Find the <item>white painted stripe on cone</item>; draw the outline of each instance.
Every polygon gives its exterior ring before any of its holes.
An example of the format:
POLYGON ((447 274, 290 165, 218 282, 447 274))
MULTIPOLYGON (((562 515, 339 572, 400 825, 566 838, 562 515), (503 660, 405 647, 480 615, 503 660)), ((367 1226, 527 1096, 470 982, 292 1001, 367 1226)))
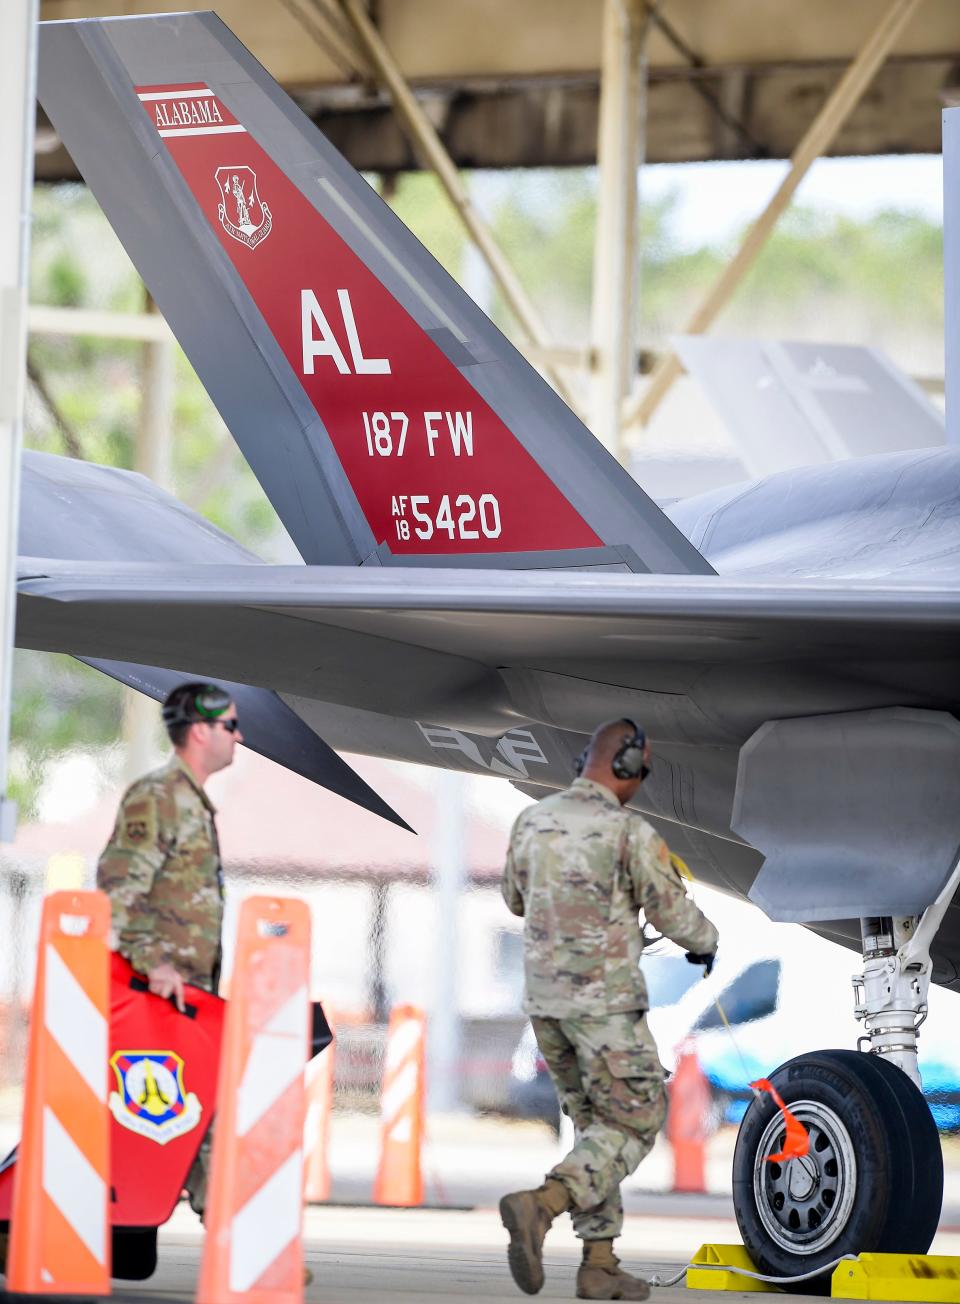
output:
POLYGON ((417 1044, 420 1039, 422 1030, 420 1022, 416 1020, 408 1020, 400 1024, 391 1036, 388 1043, 385 1061, 385 1072, 389 1072, 398 1065, 417 1044))
POLYGON ((48 942, 46 949, 44 1020, 46 1028, 97 1098, 105 1101, 107 1097, 108 1022, 87 995, 53 945, 48 942))
POLYGON ((412 1135, 412 1122, 409 1115, 403 1115, 394 1125, 391 1129, 389 1135, 390 1140, 400 1143, 404 1143, 410 1140, 412 1135))
POLYGON ((266 1028, 289 1029, 293 1031, 265 1031, 255 1036, 237 1092, 237 1112, 236 1135, 243 1138, 297 1078, 303 1079, 305 1056, 307 1001, 307 990, 304 985, 276 1013, 266 1028))
POLYGON ((45 1106, 43 1120, 43 1188, 98 1263, 105 1263, 106 1237, 106 1184, 86 1158, 50 1108, 45 1106))
POLYGON ((266 1034, 291 1036, 303 1038, 306 1034, 308 1011, 308 994, 306 984, 298 989, 283 1003, 264 1028, 266 1034))
POLYGON ((229 1283, 230 1290, 240 1292, 248 1290, 299 1234, 302 1216, 302 1152, 298 1149, 286 1160, 235 1215, 231 1225, 229 1283))
POLYGON ((391 1122, 412 1097, 417 1085, 418 1066, 412 1062, 407 1064, 389 1085, 384 1089, 381 1099, 381 1117, 386 1121, 391 1122))

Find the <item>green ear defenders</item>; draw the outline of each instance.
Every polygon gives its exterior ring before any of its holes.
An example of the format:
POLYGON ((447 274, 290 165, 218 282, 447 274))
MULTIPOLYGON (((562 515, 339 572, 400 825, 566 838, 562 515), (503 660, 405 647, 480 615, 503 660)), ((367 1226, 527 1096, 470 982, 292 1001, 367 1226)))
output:
POLYGON ((212 683, 188 683, 179 686, 170 693, 162 707, 162 719, 166 726, 214 721, 229 708, 232 698, 225 690, 212 683))

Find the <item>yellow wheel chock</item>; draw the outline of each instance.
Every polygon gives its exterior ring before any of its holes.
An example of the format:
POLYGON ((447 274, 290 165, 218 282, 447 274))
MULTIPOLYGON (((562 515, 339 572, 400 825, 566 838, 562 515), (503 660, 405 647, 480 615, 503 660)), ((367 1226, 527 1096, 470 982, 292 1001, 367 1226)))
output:
POLYGON ((919 1302, 934 1301, 960 1302, 960 1257, 940 1255, 925 1255, 862 1253, 857 1260, 839 1264, 833 1273, 831 1294, 834 1299, 919 1302))
POLYGON ((694 1255, 687 1273, 686 1282, 688 1289, 720 1291, 780 1293, 777 1287, 736 1273, 722 1271, 721 1266, 744 1269, 753 1272, 757 1270, 746 1249, 740 1244, 705 1244, 694 1255), (698 1269, 697 1265, 714 1265, 698 1269))
MULTIPOLYGON (((898 1301, 904 1304, 960 1304, 960 1256, 865 1253, 856 1259, 842 1262, 833 1270, 830 1295, 834 1299, 884 1301, 898 1301)), ((688 1289, 717 1291, 782 1293, 779 1286, 737 1273, 734 1268, 756 1273, 756 1268, 745 1248, 739 1244, 705 1244, 696 1252, 687 1271, 686 1282, 688 1289)), ((802 1285, 795 1287, 802 1293, 802 1285)))

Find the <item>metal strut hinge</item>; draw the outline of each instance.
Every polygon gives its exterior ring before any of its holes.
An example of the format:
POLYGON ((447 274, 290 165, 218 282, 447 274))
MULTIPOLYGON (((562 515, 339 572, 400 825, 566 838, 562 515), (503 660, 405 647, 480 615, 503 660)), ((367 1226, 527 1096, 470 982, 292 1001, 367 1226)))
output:
POLYGON ((863 972, 852 979, 855 999, 855 1017, 864 1024, 865 1033, 858 1038, 858 1048, 868 1044, 870 1053, 880 1055, 895 1063, 920 1087, 917 1048, 918 1033, 928 1014, 927 1000, 932 970, 930 947, 960 881, 959 862, 935 901, 918 917, 874 917, 861 919, 864 961, 863 972))

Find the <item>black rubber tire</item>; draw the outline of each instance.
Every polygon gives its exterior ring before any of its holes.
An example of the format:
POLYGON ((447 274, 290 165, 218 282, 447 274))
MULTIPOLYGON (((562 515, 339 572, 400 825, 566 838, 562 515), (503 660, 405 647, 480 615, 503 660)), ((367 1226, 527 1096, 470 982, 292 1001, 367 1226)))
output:
MULTIPOLYGON (((751 1103, 740 1127, 733 1162, 734 1206, 743 1241, 759 1271, 775 1276, 789 1276, 811 1271, 844 1255, 863 1252, 926 1253, 936 1231, 942 1202, 943 1184, 942 1154, 937 1129, 922 1094, 900 1069, 876 1056, 845 1050, 827 1050, 797 1057, 778 1068, 770 1078, 788 1106, 802 1099, 826 1106, 847 1131, 858 1171, 851 1206, 835 1239, 818 1250, 788 1250, 771 1235, 758 1210, 754 1182, 754 1168, 761 1137, 778 1110, 768 1093, 751 1103)), ((831 1271, 792 1288, 799 1293, 829 1295, 831 1271)), ((789 1241, 789 1229, 781 1228, 779 1234, 789 1241)))
POLYGON ((157 1267, 157 1227, 144 1228, 114 1227, 112 1231, 112 1263, 111 1274, 113 1278, 141 1281, 151 1277, 157 1267))

